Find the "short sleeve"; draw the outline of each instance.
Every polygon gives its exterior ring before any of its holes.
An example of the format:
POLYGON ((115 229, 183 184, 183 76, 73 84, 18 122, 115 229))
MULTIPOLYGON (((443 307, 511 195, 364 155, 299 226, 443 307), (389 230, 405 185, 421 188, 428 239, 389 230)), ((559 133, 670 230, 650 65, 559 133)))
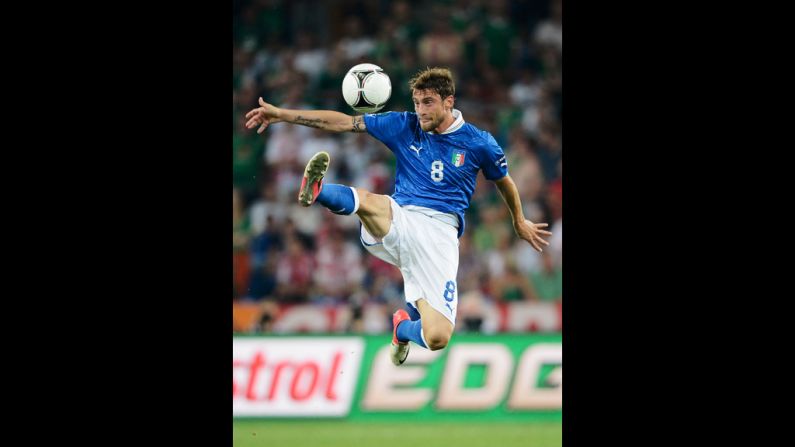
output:
POLYGON ((493 181, 499 180, 508 174, 507 160, 503 150, 496 141, 493 136, 489 135, 480 155, 481 163, 481 168, 486 179, 493 181))
POLYGON ((385 113, 368 114, 364 114, 363 117, 367 132, 380 141, 388 143, 392 140, 394 136, 398 135, 408 127, 409 119, 409 112, 383 112, 385 113))

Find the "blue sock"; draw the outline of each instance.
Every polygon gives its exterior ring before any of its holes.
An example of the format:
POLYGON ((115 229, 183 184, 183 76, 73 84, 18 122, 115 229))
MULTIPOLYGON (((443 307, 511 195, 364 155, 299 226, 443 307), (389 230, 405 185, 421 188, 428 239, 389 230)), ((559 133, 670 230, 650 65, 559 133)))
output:
POLYGON ((427 346, 423 340, 421 332, 422 328, 420 320, 412 321, 403 320, 398 326, 396 333, 398 341, 412 341, 422 347, 427 348, 427 346))
POLYGON ((408 303, 406 303, 407 312, 409 315, 412 321, 420 320, 421 316, 418 311, 412 304, 408 303))
POLYGON ((329 209, 333 213, 341 215, 349 215, 355 213, 358 209, 359 205, 358 194, 355 194, 353 188, 347 186, 336 184, 323 184, 322 189, 316 201, 329 209))

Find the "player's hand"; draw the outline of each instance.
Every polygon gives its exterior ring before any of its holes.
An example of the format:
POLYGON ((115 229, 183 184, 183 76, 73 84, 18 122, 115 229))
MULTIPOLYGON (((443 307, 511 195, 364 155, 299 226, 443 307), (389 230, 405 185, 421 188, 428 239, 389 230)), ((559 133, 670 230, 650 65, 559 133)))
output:
POLYGON ((251 129, 257 126, 260 126, 257 131, 259 135, 266 129, 269 124, 281 121, 279 118, 279 109, 271 104, 267 103, 260 97, 259 100, 260 107, 250 110, 245 116, 248 120, 245 125, 247 129, 251 129))
POLYGON ((519 237, 527 241, 539 252, 543 252, 542 245, 549 245, 549 243, 541 237, 543 236, 552 236, 551 232, 541 229, 549 226, 547 223, 534 223, 525 219, 515 223, 514 228, 519 237))

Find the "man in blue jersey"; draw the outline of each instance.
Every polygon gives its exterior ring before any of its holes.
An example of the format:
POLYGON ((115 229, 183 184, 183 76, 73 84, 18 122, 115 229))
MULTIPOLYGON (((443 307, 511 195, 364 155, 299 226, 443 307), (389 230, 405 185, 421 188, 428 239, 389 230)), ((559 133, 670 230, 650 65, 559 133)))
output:
POLYGON ((397 157, 395 190, 392 196, 374 194, 363 189, 334 184, 323 184, 323 179, 330 161, 328 153, 319 151, 307 164, 298 198, 301 205, 310 206, 316 201, 336 214, 345 215, 356 214, 361 222, 361 241, 369 252, 399 268, 403 276, 407 310, 400 309, 394 313, 391 358, 395 365, 401 365, 409 354, 408 340, 433 351, 446 347, 453 333, 458 299, 456 278, 459 258, 458 239, 465 229, 464 212, 469 206, 479 171, 496 184, 511 213, 516 234, 540 252, 547 243, 542 237, 551 235, 545 223, 534 223, 525 219, 517 189, 508 172, 505 154, 491 134, 465 122, 462 113, 454 107, 455 86, 451 71, 443 68, 429 68, 418 73, 410 82, 415 112, 391 112, 353 116, 334 111, 291 110, 278 108, 259 99, 260 106, 246 114, 246 127, 261 133, 272 123, 285 122, 336 132, 367 132, 387 146, 397 157))

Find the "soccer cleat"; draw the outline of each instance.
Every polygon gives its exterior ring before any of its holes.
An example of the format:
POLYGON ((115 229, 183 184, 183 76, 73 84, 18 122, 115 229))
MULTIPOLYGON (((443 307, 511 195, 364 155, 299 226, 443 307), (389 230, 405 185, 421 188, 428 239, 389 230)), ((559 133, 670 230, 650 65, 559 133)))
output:
POLYGON ((405 320, 410 320, 408 313, 402 309, 398 309, 393 315, 393 338, 392 340, 390 354, 393 364, 400 365, 405 361, 409 352, 409 342, 402 342, 398 341, 396 332, 399 324, 405 320))
POLYGON ((306 166, 300 189, 298 198, 299 202, 302 206, 307 207, 313 204, 322 189, 322 181, 329 164, 330 157, 327 152, 322 151, 315 154, 309 161, 306 166))

